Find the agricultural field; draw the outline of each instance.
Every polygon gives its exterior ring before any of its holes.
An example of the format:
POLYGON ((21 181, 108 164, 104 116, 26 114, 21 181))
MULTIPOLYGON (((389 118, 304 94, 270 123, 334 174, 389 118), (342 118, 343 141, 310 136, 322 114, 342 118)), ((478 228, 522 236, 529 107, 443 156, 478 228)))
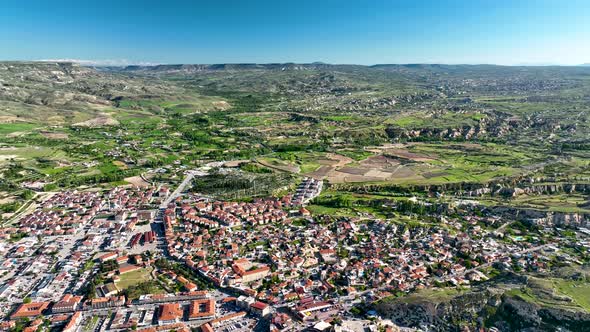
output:
MULTIPOLYGON (((557 177, 566 182, 589 175, 587 131, 587 68, 525 68, 442 66, 351 66, 305 65, 301 67, 262 65, 252 67, 232 65, 194 70, 189 66, 142 67, 99 70, 68 64, 34 63, 3 63, 2 79, 21 90, 21 95, 0 93, 0 168, 21 170, 5 173, 3 179, 9 186, 38 181, 58 187, 105 186, 127 183, 145 185, 144 178, 173 182, 180 178, 184 169, 219 161, 249 162, 259 165, 248 169, 293 178, 308 176, 324 180, 329 185, 355 184, 420 185, 493 182, 519 180, 523 177, 557 177), (49 77, 61 71, 79 85, 63 85, 49 77)), ((566 204, 550 204, 537 198, 522 198, 509 204, 561 210, 575 209, 584 198, 578 197, 566 204)), ((285 182, 273 189, 261 190, 269 193, 289 184, 285 182)), ((246 169, 244 177, 252 176, 246 169)))
POLYGON ((15 133, 22 133, 27 132, 36 127, 36 125, 35 124, 27 123, 2 123, 4 124, 0 124, 0 135, 13 135, 13 137, 15 133))

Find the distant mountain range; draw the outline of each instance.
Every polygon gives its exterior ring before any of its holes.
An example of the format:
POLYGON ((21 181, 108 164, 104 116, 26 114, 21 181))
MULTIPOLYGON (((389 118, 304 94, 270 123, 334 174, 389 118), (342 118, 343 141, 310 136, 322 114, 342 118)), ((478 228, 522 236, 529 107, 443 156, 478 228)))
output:
POLYGON ((240 72, 245 71, 263 73, 261 72, 309 71, 336 72, 369 75, 386 72, 399 74, 403 76, 413 77, 417 75, 453 75, 457 76, 468 75, 475 76, 479 78, 490 77, 498 75, 516 75, 514 74, 549 72, 554 73, 581 70, 588 70, 590 66, 507 66, 483 64, 477 65, 457 64, 453 65, 443 64, 378 64, 374 65, 330 64, 315 62, 313 63, 268 63, 264 64, 248 63, 216 64, 165 64, 149 66, 138 65, 122 66, 94 67, 97 71, 106 72, 115 72, 142 75, 191 75, 215 72, 240 72))
MULTIPOLYGON (((447 85, 454 89, 468 80, 474 82, 473 91, 496 91, 498 82, 502 82, 504 91, 540 91, 535 82, 543 82, 545 91, 556 91, 573 76, 590 74, 590 64, 575 66, 530 66, 463 65, 429 64, 378 64, 370 66, 358 65, 328 64, 317 62, 304 64, 290 63, 251 64, 184 64, 113 66, 92 67, 87 63, 14 61, 0 62, 0 81, 5 88, 0 88, 0 106, 0 116, 6 121, 23 121, 56 125, 67 125, 97 118, 105 108, 117 107, 121 101, 132 102, 143 99, 195 101, 198 105, 209 103, 209 98, 190 92, 184 82, 206 87, 205 91, 252 91, 258 93, 281 93, 289 97, 306 99, 308 95, 340 96, 351 91, 363 91, 370 95, 375 92, 366 86, 387 86, 389 94, 398 97, 433 86, 438 87, 447 85), (185 80, 176 81, 181 75, 185 80)), ((338 106, 347 110, 370 106, 344 101, 338 106)), ((162 112, 163 108, 157 105, 149 111, 162 112)))
MULTIPOLYGON (((356 67, 375 68, 387 66, 389 67, 396 66, 400 68, 452 68, 463 67, 465 68, 483 66, 508 67, 546 67, 569 66, 563 64, 547 62, 524 62, 511 65, 483 64, 455 64, 433 63, 412 63, 363 65, 351 64, 332 64, 319 61, 308 63, 231 63, 209 64, 193 64, 189 63, 171 64, 165 64, 150 62, 141 62, 135 63, 128 60, 93 60, 71 59, 49 59, 47 60, 39 60, 33 62, 60 63, 74 63, 83 66, 106 70, 147 71, 190 71, 194 72, 207 71, 232 70, 242 70, 263 69, 270 70, 331 69, 341 67, 356 67)), ((570 66, 590 66, 590 62, 577 65, 568 65, 570 66)))

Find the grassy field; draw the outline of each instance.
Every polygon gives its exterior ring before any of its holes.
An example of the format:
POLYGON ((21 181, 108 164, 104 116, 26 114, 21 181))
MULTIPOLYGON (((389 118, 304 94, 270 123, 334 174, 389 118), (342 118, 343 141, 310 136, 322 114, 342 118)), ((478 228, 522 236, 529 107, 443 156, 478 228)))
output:
POLYGON ((38 127, 38 125, 29 123, 9 123, 5 124, 0 124, 0 135, 5 135, 10 134, 16 132, 23 132, 28 131, 36 127, 38 127))
POLYGON ((563 294, 568 296, 572 298, 576 303, 590 313, 590 283, 586 282, 565 280, 555 280, 554 283, 556 289, 563 294))
POLYGON ((590 283, 581 281, 575 281, 564 279, 553 278, 549 279, 530 278, 526 287, 509 290, 507 294, 513 296, 517 296, 528 302, 543 306, 554 306, 569 309, 584 310, 590 313, 590 283))
POLYGON ((441 302, 446 301, 462 293, 463 291, 459 289, 455 288, 436 288, 434 289, 424 289, 412 294, 398 298, 397 301, 404 303, 411 303, 428 301, 429 302, 441 302))
POLYGON ((491 143, 471 143, 458 142, 454 143, 421 143, 399 144, 394 148, 383 146, 372 147, 365 150, 344 149, 336 153, 306 152, 276 152, 257 159, 262 163, 284 171, 305 174, 325 179, 333 183, 354 182, 412 184, 437 184, 463 182, 485 182, 495 179, 512 177, 539 169, 553 160, 545 157, 542 152, 532 148, 507 146, 491 143))
POLYGON ((134 285, 147 281, 152 279, 151 275, 152 267, 144 268, 134 271, 129 272, 121 275, 119 280, 116 284, 117 287, 122 290, 134 285))
POLYGON ((5 162, 12 160, 20 161, 26 163, 30 163, 36 158, 46 158, 59 160, 65 156, 64 152, 53 148, 48 147, 32 146, 12 146, 10 147, 0 148, 0 163, 5 162))
POLYGON ((356 217, 357 213, 353 209, 347 208, 333 207, 329 207, 315 204, 311 204, 306 207, 312 214, 317 215, 343 216, 356 217))

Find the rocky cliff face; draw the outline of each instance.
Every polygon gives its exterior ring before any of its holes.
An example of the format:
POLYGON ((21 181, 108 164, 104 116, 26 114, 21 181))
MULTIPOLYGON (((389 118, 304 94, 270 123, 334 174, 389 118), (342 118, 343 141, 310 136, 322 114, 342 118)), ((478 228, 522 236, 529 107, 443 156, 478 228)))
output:
MULTIPOLYGON (((558 121, 540 114, 526 115, 523 118, 495 110, 485 110, 486 116, 479 119, 474 123, 465 123, 461 125, 441 126, 432 125, 405 127, 394 125, 388 126, 385 130, 388 137, 394 141, 405 140, 421 140, 425 139, 454 140, 470 140, 488 138, 505 138, 513 134, 517 135, 524 132, 536 133, 545 136, 561 132, 566 133, 575 133, 577 129, 577 124, 562 124, 558 121)), ((453 108, 448 111, 455 111, 453 108)))
POLYGON ((375 304, 375 308, 382 317, 390 319, 398 325, 419 328, 431 332, 464 331, 476 331, 482 327, 495 327, 504 332, 515 331, 530 332, 553 331, 590 331, 590 313, 581 310, 542 306, 526 301, 519 297, 510 295, 506 292, 511 288, 519 287, 517 283, 507 286, 476 289, 455 296, 441 297, 437 296, 423 297, 419 295, 410 295, 404 298, 389 300, 385 300, 375 304))
POLYGON ((384 301, 376 305, 376 309, 382 317, 390 319, 400 326, 419 327, 435 332, 452 331, 458 331, 465 322, 470 322, 470 325, 476 326, 481 317, 484 315, 486 308, 499 306, 501 302, 502 291, 494 289, 490 289, 480 292, 470 292, 442 300, 438 298, 419 297, 407 299, 400 301, 384 301))
POLYGON ((390 126, 385 129, 389 139, 398 140, 425 138, 448 139, 462 139, 469 140, 491 136, 496 138, 505 136, 513 131, 522 129, 527 126, 519 119, 515 118, 508 114, 491 110, 486 112, 487 117, 482 117, 473 124, 466 124, 459 126, 445 128, 435 127, 421 127, 407 128, 395 126, 390 126))
POLYGON ((556 194, 561 193, 565 193, 569 194, 574 193, 590 194, 590 184, 584 183, 562 183, 540 184, 517 184, 517 186, 511 187, 498 183, 471 190, 467 190, 462 194, 473 197, 482 196, 488 194, 507 197, 514 197, 525 194, 528 195, 556 194))
MULTIPOLYGON (((366 185, 357 185, 343 184, 333 185, 337 189, 367 194, 384 192, 402 194, 409 196, 419 192, 426 193, 434 196, 435 193, 476 197, 487 195, 511 198, 521 195, 546 195, 564 193, 590 194, 590 183, 550 183, 535 184, 536 180, 530 179, 522 179, 512 182, 468 183, 453 183, 441 185, 417 185, 413 186, 372 184, 366 185)), ((590 214, 584 213, 572 213, 548 211, 525 207, 517 207, 500 205, 491 207, 475 206, 461 206, 461 209, 469 209, 473 208, 484 211, 492 215, 500 216, 510 220, 517 220, 541 226, 586 227, 590 226, 590 214)), ((458 211, 456 205, 444 203, 437 203, 433 209, 438 213, 453 213, 458 211)), ((541 179, 546 182, 552 179, 541 179)))
POLYGON ((572 227, 588 227, 590 220, 590 215, 583 213, 571 213, 547 211, 542 211, 533 209, 496 206, 489 209, 492 214, 503 216, 509 219, 513 219, 533 224, 539 226, 549 226, 572 227))
POLYGON ((511 297, 505 296, 493 317, 494 325, 502 331, 525 331, 529 332, 554 331, 558 330, 563 331, 590 331, 590 314, 585 312, 575 311, 558 308, 551 308, 541 307, 535 304, 526 302, 516 297, 511 297))
POLYGON ((378 184, 360 185, 355 185, 345 184, 335 185, 335 188, 340 188, 361 193, 366 193, 384 191, 399 193, 423 192, 432 194, 439 193, 462 196, 467 196, 476 197, 486 195, 511 197, 515 197, 522 194, 531 195, 552 194, 565 193, 569 194, 573 193, 590 194, 590 186, 589 179, 575 180, 560 180, 553 178, 534 178, 525 176, 508 179, 500 179, 491 181, 486 183, 476 182, 461 182, 436 185, 415 185, 411 186, 399 185, 382 185, 378 184))

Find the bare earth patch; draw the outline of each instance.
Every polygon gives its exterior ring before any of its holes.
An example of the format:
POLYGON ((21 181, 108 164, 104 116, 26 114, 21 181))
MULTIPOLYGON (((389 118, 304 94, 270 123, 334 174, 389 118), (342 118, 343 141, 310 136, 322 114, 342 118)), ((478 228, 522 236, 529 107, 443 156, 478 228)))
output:
POLYGON ((360 162, 361 165, 365 167, 372 168, 391 168, 400 164, 399 160, 389 157, 381 155, 377 155, 379 156, 372 156, 360 162))
POLYGON ((435 159, 423 154, 419 154, 410 152, 404 149, 388 149, 384 151, 384 153, 404 159, 406 159, 419 162, 427 162, 435 160, 435 159))
POLYGON ((69 137, 68 134, 64 133, 57 133, 51 132, 41 131, 40 134, 45 137, 51 139, 66 139, 69 137))
POLYGON ((325 159, 320 159, 316 162, 323 166, 321 166, 314 171, 306 174, 311 177, 319 179, 330 179, 331 174, 333 174, 337 169, 353 162, 354 160, 351 158, 337 154, 331 153, 327 153, 325 159))
POLYGON ((224 101, 215 101, 217 102, 213 102, 213 105, 216 109, 221 110, 226 110, 230 108, 231 106, 228 102, 224 101))
POLYGON ((18 157, 18 155, 0 155, 0 161, 4 161, 14 159, 18 157))
POLYGON ((421 178, 416 172, 411 165, 403 165, 399 159, 387 156, 379 155, 369 157, 361 161, 357 164, 350 158, 337 155, 330 157, 338 157, 339 163, 334 160, 329 163, 318 161, 322 166, 314 172, 307 174, 310 176, 327 180, 332 183, 363 182, 375 182, 421 178))
POLYGON ((11 203, 15 201, 15 197, 14 196, 10 196, 8 197, 0 198, 0 204, 6 204, 11 203))
POLYGON ((300 170, 299 166, 294 165, 285 163, 277 163, 264 160, 257 160, 257 162, 263 166, 269 167, 270 168, 288 172, 294 173, 298 173, 301 171, 300 170))
POLYGON ((109 114, 105 113, 101 113, 98 117, 85 121, 73 124, 73 126, 86 127, 92 127, 113 126, 118 125, 119 123, 116 119, 112 118, 109 114))
POLYGON ((353 162, 355 161, 352 158, 338 154, 330 153, 326 155, 330 160, 334 160, 338 162, 332 166, 338 167, 341 167, 353 162))
POLYGON ((251 160, 233 160, 224 163, 224 167, 238 167, 240 164, 249 162, 251 160))
POLYGON ((6 137, 13 138, 22 136, 28 132, 20 131, 18 132, 13 132, 6 135, 6 137))
POLYGON ((4 115, 0 116, 0 123, 9 123, 18 122, 20 119, 18 117, 10 115, 4 115))
POLYGON ((367 169, 355 167, 345 167, 338 170, 339 172, 354 175, 363 175, 368 172, 367 169))
POLYGON ((393 156, 399 158, 419 162, 428 162, 437 159, 428 155, 423 154, 415 153, 408 151, 407 147, 418 144, 420 143, 416 143, 406 144, 397 143, 395 144, 387 144, 380 146, 374 147, 367 149, 367 151, 382 154, 393 156))
POLYGON ((324 165, 322 166, 321 166, 316 170, 312 172, 307 174, 309 176, 315 178, 322 179, 328 177, 330 173, 332 173, 334 171, 334 167, 324 165))
POLYGON ((120 161, 116 160, 118 161, 113 161, 113 164, 117 166, 120 170, 124 170, 128 169, 127 163, 126 165, 123 161, 120 161))
POLYGON ((150 185, 149 183, 144 180, 141 176, 132 176, 134 177, 129 177, 124 179, 124 181, 129 183, 137 187, 149 187, 150 185))

